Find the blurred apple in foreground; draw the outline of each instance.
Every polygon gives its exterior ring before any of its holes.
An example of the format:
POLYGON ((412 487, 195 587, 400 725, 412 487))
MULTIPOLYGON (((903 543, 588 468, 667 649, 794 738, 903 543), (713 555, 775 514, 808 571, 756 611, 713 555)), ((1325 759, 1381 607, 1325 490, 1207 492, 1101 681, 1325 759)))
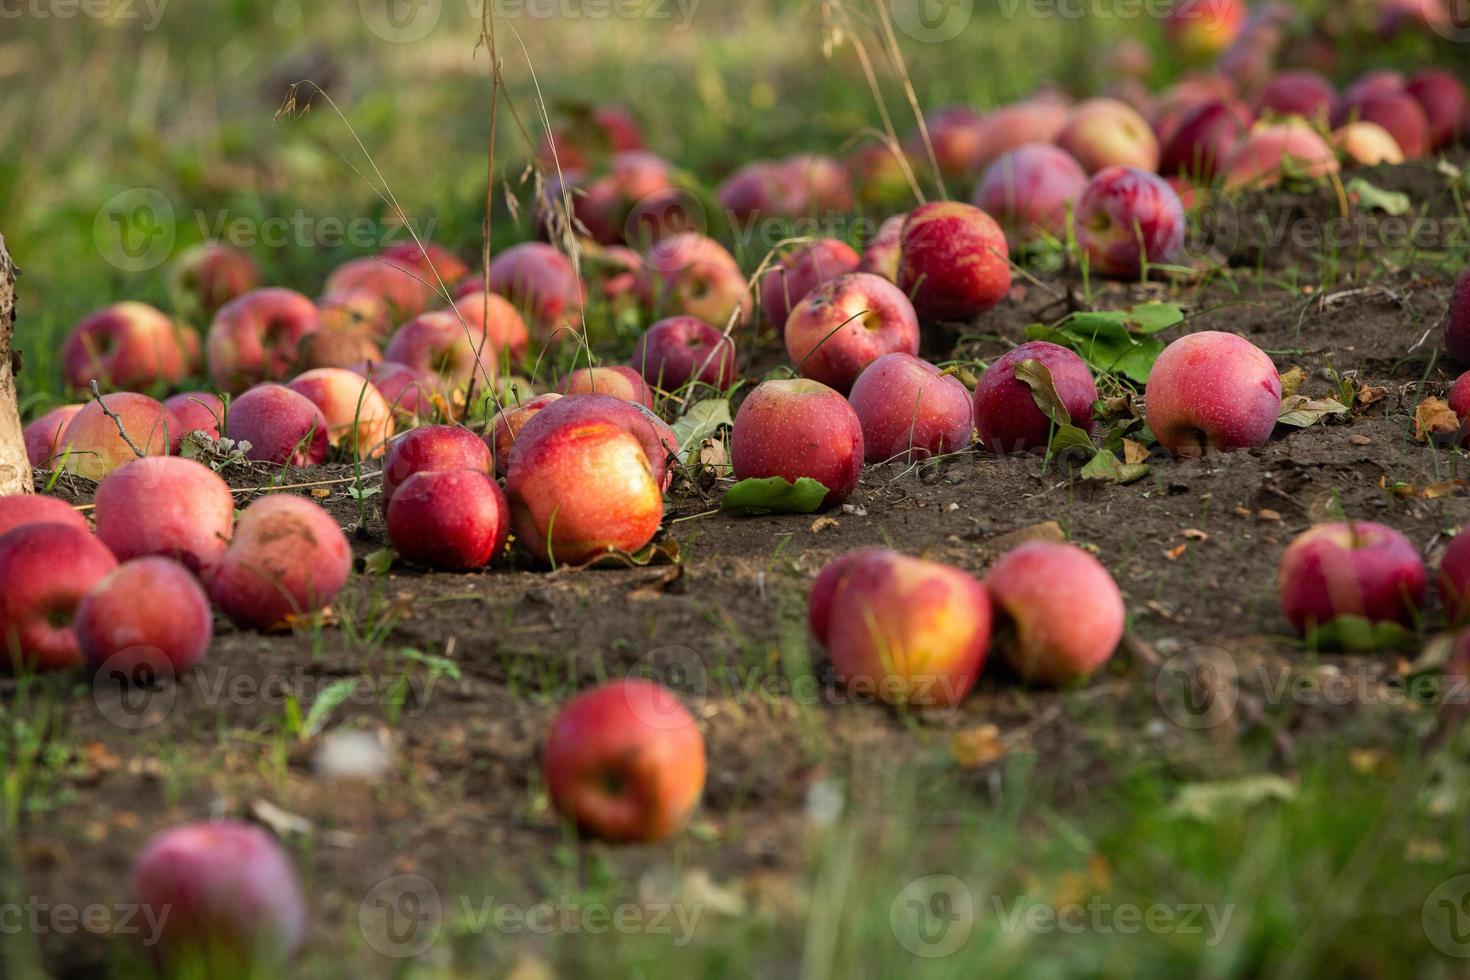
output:
POLYGON ((984 579, 994 608, 997 651, 1020 677, 1037 684, 1060 685, 1087 678, 1110 659, 1123 636, 1125 617, 1124 601, 1110 572, 1094 557, 1075 545, 1046 541, 1027 542, 1000 557, 984 579))
POLYGON ((1298 536, 1284 552, 1277 577, 1283 612, 1300 635, 1346 617, 1411 626, 1424 606, 1428 576, 1418 550, 1400 533, 1384 525, 1368 522, 1318 524, 1298 536))

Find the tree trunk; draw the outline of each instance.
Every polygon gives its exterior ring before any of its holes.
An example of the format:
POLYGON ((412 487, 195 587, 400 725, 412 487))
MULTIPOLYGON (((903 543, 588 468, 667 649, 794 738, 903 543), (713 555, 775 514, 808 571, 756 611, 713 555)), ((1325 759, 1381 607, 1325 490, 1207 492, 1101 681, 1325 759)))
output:
POLYGON ((16 379, 20 366, 20 354, 12 348, 15 317, 15 280, 17 272, 0 234, 0 497, 33 492, 32 471, 25 448, 18 406, 16 379))

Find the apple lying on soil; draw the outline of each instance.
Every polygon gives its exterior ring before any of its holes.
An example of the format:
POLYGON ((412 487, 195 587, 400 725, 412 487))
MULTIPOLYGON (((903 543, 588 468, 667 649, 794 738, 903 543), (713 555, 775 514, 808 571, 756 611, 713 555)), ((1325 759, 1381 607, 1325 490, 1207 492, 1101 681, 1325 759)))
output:
POLYGON ((34 468, 49 468, 53 461, 63 450, 61 439, 66 426, 83 408, 82 403, 60 406, 45 413, 24 426, 23 437, 29 462, 34 468))
POLYGON ((506 476, 511 449, 522 430, 536 413, 563 396, 554 392, 540 395, 525 402, 506 406, 497 412, 485 440, 493 455, 495 473, 502 477, 506 476))
POLYGON ((267 630, 307 618, 328 606, 341 590, 351 569, 352 553, 345 535, 328 513, 309 499, 288 494, 275 494, 256 499, 241 512, 230 546, 217 564, 208 586, 214 603, 240 627, 267 630))
POLYGON ((1013 252, 1045 237, 1065 241, 1068 214, 1087 183, 1086 171, 1065 151, 1049 144, 1028 144, 1002 154, 991 163, 974 189, 972 202, 997 220, 1005 230, 1008 243, 1013 252))
POLYGON ((786 321, 784 339, 788 356, 802 376, 818 381, 846 394, 863 370, 886 353, 919 353, 919 323, 913 306, 900 288, 884 278, 868 273, 848 273, 822 283, 801 299, 786 321))
POLYGON ((818 576, 809 601, 809 621, 820 630, 815 637, 826 649, 835 671, 852 696, 902 706, 941 709, 956 707, 973 686, 983 666, 991 638, 991 604, 983 585, 969 573, 954 567, 886 551, 869 550, 841 557, 818 576))
POLYGON ((1075 226, 1078 245, 1088 257, 1091 271, 1097 274, 1121 278, 1133 278, 1143 274, 1144 262, 1154 265, 1175 263, 1183 253, 1187 226, 1183 206, 1176 192, 1159 176, 1136 168, 1110 167, 1096 173, 1083 191, 1076 208, 1075 226))
POLYGON ((319 329, 319 312, 313 301, 298 293, 284 288, 264 288, 243 294, 222 307, 211 322, 206 339, 206 355, 211 379, 221 391, 236 393, 264 380, 278 380, 285 377, 296 357, 298 343, 303 335, 319 329))
POLYGON ((1038 406, 1034 389, 1017 376, 1017 368, 1029 361, 1036 362, 1047 370, 1056 393, 1072 424, 1091 434, 1094 426, 1093 407, 1098 395, 1093 378, 1085 362, 1072 350, 1044 341, 1031 341, 1018 346, 995 360, 979 379, 973 395, 974 424, 980 441, 994 454, 1046 450, 1057 426, 1038 406))
POLYGON ((170 270, 170 293, 188 302, 194 311, 207 318, 228 302, 260 285, 260 272, 253 259, 243 250, 225 242, 209 241, 192 247, 180 255, 170 270))
POLYGON ((779 477, 793 483, 803 477, 814 479, 828 490, 822 506, 832 507, 846 500, 858 483, 864 459, 864 445, 861 424, 851 405, 839 392, 810 378, 766 381, 749 393, 736 412, 731 434, 731 460, 735 479, 779 477))
POLYGON ((382 353, 377 343, 364 332, 324 327, 302 336, 298 342, 295 358, 290 369, 291 376, 322 368, 350 368, 359 363, 374 363, 382 360, 382 353))
POLYGON ((115 392, 90 401, 68 422, 61 435, 60 451, 66 454, 62 464, 67 471, 98 481, 117 468, 139 457, 123 436, 119 426, 145 455, 165 455, 181 426, 163 404, 144 395, 130 392, 115 392))
POLYGON ((703 792, 707 765, 705 743, 694 719, 672 691, 646 679, 631 679, 607 683, 577 696, 561 708, 553 722, 542 751, 542 772, 554 808, 584 833, 612 841, 656 841, 674 834, 686 824, 703 792))
POLYGON ((569 425, 596 422, 610 422, 620 427, 637 441, 643 450, 656 484, 661 491, 667 490, 672 483, 678 458, 678 440, 672 429, 650 410, 641 404, 603 394, 573 394, 541 406, 524 421, 512 442, 506 465, 520 452, 529 452, 533 444, 544 436, 569 425))
POLYGON ((1470 270, 1466 270, 1457 278, 1452 293, 1445 323, 1444 341, 1447 352, 1452 359, 1463 366, 1470 366, 1470 270))
POLYGON ((200 661, 210 646, 213 628, 211 608, 202 587, 191 571, 172 559, 153 556, 124 561, 94 585, 76 608, 75 627, 79 648, 88 664, 132 678, 176 678, 200 661))
POLYGON ((1333 85, 1317 72, 1302 70, 1280 72, 1274 75, 1256 98, 1255 108, 1258 115, 1299 116, 1308 121, 1325 125, 1337 100, 1337 93, 1333 85))
POLYGON ((1300 123, 1258 124, 1237 147, 1225 169, 1224 186, 1228 191, 1246 188, 1264 189, 1276 186, 1286 179, 1317 180, 1338 172, 1339 164, 1336 156, 1328 145, 1315 131, 1300 123))
POLYGON ((1033 540, 1010 551, 995 563, 984 580, 994 608, 997 651, 1015 673, 1032 684, 1061 685, 1088 677, 1111 658, 1123 635, 1126 607, 1112 575, 1095 557, 1073 544, 1033 540))
POLYGON ((76 609, 89 590, 118 564, 115 557, 92 533, 68 523, 34 523, 17 527, 0 536, 0 667, 47 671, 71 668, 83 662, 73 623, 76 609))
POLYGON ((506 249, 494 257, 490 263, 487 287, 510 301, 521 311, 534 335, 545 344, 558 329, 576 324, 582 304, 582 289, 570 261, 553 246, 540 242, 524 242, 506 249))
POLYGON ((492 477, 477 469, 419 471, 398 485, 385 513, 389 544, 407 561, 441 570, 469 570, 485 566, 503 549, 509 533, 508 506, 500 488, 492 477))
POLYGON ((750 314, 752 301, 745 278, 734 258, 721 244, 706 236, 691 232, 664 237, 650 249, 646 257, 643 288, 655 310, 666 316, 684 314, 694 316, 722 330, 733 317, 743 319, 750 314))
POLYGON ((490 449, 482 439, 469 429, 454 425, 423 425, 409 430, 390 441, 383 463, 381 502, 385 514, 399 486, 418 473, 448 470, 470 470, 488 474, 494 470, 490 449))
POLYGON ((432 398, 442 388, 434 377, 425 372, 397 362, 382 361, 378 362, 360 362, 352 366, 353 371, 373 383, 399 419, 411 420, 433 416, 436 410, 432 398))
POLYGON ((395 429, 394 417, 389 403, 373 384, 361 375, 344 368, 320 368, 303 373, 289 383, 288 388, 310 400, 321 412, 326 424, 329 445, 344 447, 362 460, 381 456, 395 429))
POLYGON ((936 366, 907 353, 897 352, 883 355, 866 368, 853 385, 848 399, 860 422, 867 463, 900 458, 911 461, 957 452, 969 445, 973 428, 970 393, 956 377, 942 374, 936 366))
POLYGON ((94 379, 104 389, 128 390, 176 384, 188 373, 187 358, 179 337, 179 328, 167 315, 147 304, 136 302, 121 302, 92 313, 75 325, 62 346, 61 355, 63 376, 68 386, 86 392, 94 379))
POLYGON ((1332 134, 1332 146, 1348 160, 1363 166, 1374 166, 1382 164, 1399 164, 1404 162, 1404 154, 1390 133, 1375 123, 1360 121, 1347 123, 1332 134))
POLYGON ((205 579, 228 547, 234 520, 235 500, 226 482, 209 467, 193 460, 176 457, 147 457, 126 464, 101 481, 96 490, 94 514, 98 537, 121 562, 152 555, 173 559, 205 579))
POLYGON ((61 499, 37 494, 23 494, 0 498, 0 536, 22 525, 45 523, 65 524, 87 532, 91 529, 82 513, 61 499))
POLYGON ((922 319, 969 319, 994 307, 1006 296, 1012 282, 1005 233, 990 215, 971 205, 955 202, 923 204, 908 214, 902 231, 900 263, 897 282, 922 319))
POLYGON ((176 435, 179 442, 189 433, 198 431, 216 439, 220 436, 226 412, 223 399, 211 392, 201 391, 184 391, 169 397, 163 403, 178 422, 179 431, 176 435))
POLYGON ((1436 578, 1437 590, 1445 609, 1447 622, 1452 626, 1462 625, 1470 616, 1470 534, 1463 526, 1451 541, 1444 554, 1436 578))
POLYGON ((390 307, 392 322, 401 322, 425 311, 434 300, 438 290, 436 282, 408 264, 379 256, 352 259, 339 266, 328 276, 322 291, 323 295, 360 291, 379 297, 390 307))
POLYGON ((819 239, 786 252, 765 274, 761 280, 760 295, 762 313, 778 332, 783 330, 791 310, 819 284, 858 269, 862 259, 852 247, 836 239, 819 239))
POLYGON ((737 380, 734 342, 716 328, 694 317, 676 316, 653 323, 637 342, 629 361, 629 366, 640 373, 647 385, 662 391, 676 392, 693 382, 724 392, 737 380))
POLYGON ((1056 144, 1071 155, 1090 174, 1114 166, 1132 167, 1151 172, 1158 168, 1160 149, 1158 139, 1147 121, 1132 107, 1116 99, 1094 98, 1080 103, 1071 109, 1065 126, 1056 138, 1056 144))
POLYGON ((1188 458, 1202 456, 1208 451, 1225 451, 1265 445, 1275 427, 1282 395, 1280 377, 1268 354, 1238 335, 1215 331, 1205 331, 1181 337, 1168 345, 1151 368, 1145 390, 1146 421, 1162 447, 1175 455, 1188 458))
POLYGON ((865 247, 857 271, 879 275, 891 282, 897 282, 901 253, 902 233, 908 214, 900 213, 889 217, 880 224, 873 238, 865 247))
POLYGON ((138 856, 131 873, 131 899, 141 910, 140 920, 162 924, 156 947, 149 951, 168 968, 201 970, 201 976, 285 976, 288 963, 304 939, 308 915, 297 876, 286 854, 271 836, 255 825, 224 821, 175 826, 152 837, 138 856))
POLYGON ((253 461, 282 465, 305 466, 321 463, 326 457, 329 444, 327 422, 321 410, 307 397, 280 384, 268 383, 255 386, 242 394, 230 405, 226 420, 226 434, 229 439, 250 444, 245 456, 253 461))
POLYGON ((1283 612, 1299 634, 1305 635, 1342 617, 1351 617, 1372 623, 1393 622, 1410 627, 1424 606, 1428 577, 1422 559, 1413 544, 1392 528, 1372 522, 1318 524, 1299 535, 1284 552, 1278 573, 1278 584, 1283 612))
POLYGON ((403 324, 394 334, 384 352, 385 360, 404 364, 421 373, 438 377, 451 386, 462 388, 472 383, 478 386, 487 385, 497 376, 497 352, 485 333, 472 323, 466 323, 453 311, 439 310, 422 314, 403 324))
POLYGON ((654 404, 653 390, 636 368, 623 365, 578 368, 568 373, 557 386, 557 392, 564 395, 603 394, 652 408, 654 404))

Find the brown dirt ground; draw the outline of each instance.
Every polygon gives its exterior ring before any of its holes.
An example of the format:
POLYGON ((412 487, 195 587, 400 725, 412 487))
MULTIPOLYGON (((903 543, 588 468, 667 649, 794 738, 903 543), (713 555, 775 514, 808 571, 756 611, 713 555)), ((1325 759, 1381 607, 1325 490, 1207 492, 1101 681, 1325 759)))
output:
MULTIPOLYGON (((83 690, 69 708, 81 751, 67 802, 24 826, 18 847, 30 889, 56 903, 120 899, 130 858, 151 833, 176 822, 223 814, 245 816, 259 799, 311 821, 318 842, 300 858, 310 887, 315 942, 336 943, 351 929, 360 897, 388 875, 413 871, 444 882, 483 868, 530 883, 566 838, 538 791, 537 745, 560 699, 603 675, 621 675, 658 649, 655 662, 675 664, 709 741, 710 779, 698 830, 673 846, 723 881, 800 868, 806 790, 822 773, 851 771, 868 749, 894 760, 941 750, 951 733, 993 722, 1010 744, 1031 746, 1051 761, 1060 794, 1079 795, 1105 774, 1099 716, 1138 732, 1158 720, 1152 659, 1181 649, 1222 648, 1238 663, 1314 663, 1288 635, 1273 589, 1281 549, 1312 522, 1337 513, 1387 522, 1436 557, 1447 532, 1470 518, 1464 486, 1441 486, 1441 497, 1416 494, 1463 474, 1460 456, 1413 442, 1412 408, 1426 394, 1441 394, 1453 374, 1434 358, 1451 275, 1428 260, 1397 269, 1372 249, 1319 282, 1323 250, 1270 247, 1253 238, 1233 250, 1234 282, 1211 276, 1205 285, 1108 285, 1094 295, 1099 306, 1120 306, 1169 292, 1197 314, 1188 328, 1235 330, 1273 353, 1279 366, 1300 365, 1310 373, 1306 391, 1326 392, 1328 367, 1388 391, 1359 415, 1303 430, 1283 430, 1264 448, 1186 463, 1155 459, 1149 476, 1129 486, 1099 486, 1079 480, 1064 463, 969 453, 923 472, 893 464, 867 470, 849 509, 828 516, 732 518, 712 512, 713 494, 676 490, 668 508, 684 557, 682 566, 548 575, 503 564, 483 573, 444 576, 398 567, 385 577, 356 576, 338 610, 361 625, 368 606, 392 607, 392 633, 376 648, 348 641, 344 630, 264 637, 222 625, 207 662, 210 681, 299 675, 313 684, 356 675, 392 678, 391 652, 405 646, 454 657, 463 679, 444 679, 393 726, 377 704, 347 706, 330 723, 381 733, 396 757, 392 773, 372 789, 324 784, 311 770, 311 749, 289 742, 283 771, 272 764, 267 743, 281 722, 279 703, 220 703, 197 677, 185 680, 163 722, 137 733, 110 724, 83 690), (1109 566, 1127 599, 1132 639, 1110 669, 1082 692, 1033 692, 991 674, 956 714, 917 725, 883 709, 729 696, 718 683, 726 668, 780 677, 783 661, 801 657, 805 582, 829 559, 858 546, 885 544, 981 573, 1005 545, 1051 521, 1109 566)), ((1014 298, 964 333, 930 337, 929 357, 991 358, 1020 339, 1025 325, 1062 308, 1051 290, 1022 285, 1014 298)), ((50 966, 73 975, 99 974, 107 951, 100 941, 52 935, 45 950, 50 966)), ((1376 172, 1370 178, 1451 215, 1441 178, 1428 166, 1376 172)), ((1255 199, 1250 207, 1311 220, 1334 214, 1335 194, 1324 191, 1255 199)), ((1345 710, 1301 709, 1271 726, 1284 769, 1293 766, 1293 731, 1342 722, 1345 710)), ((1189 751, 1198 735, 1171 729, 1152 743, 1187 768, 1226 764, 1189 751)), ((596 851, 625 870, 664 861, 660 847, 596 851)), ((358 504, 337 484, 322 501, 346 527, 356 522, 358 504)), ((366 531, 353 542, 360 557, 382 547, 382 523, 371 506, 366 531)), ((1374 671, 1394 666, 1384 656, 1357 658, 1374 671)), ((341 477, 340 466, 304 478, 341 477)), ((61 488, 84 500, 88 487, 61 488)))

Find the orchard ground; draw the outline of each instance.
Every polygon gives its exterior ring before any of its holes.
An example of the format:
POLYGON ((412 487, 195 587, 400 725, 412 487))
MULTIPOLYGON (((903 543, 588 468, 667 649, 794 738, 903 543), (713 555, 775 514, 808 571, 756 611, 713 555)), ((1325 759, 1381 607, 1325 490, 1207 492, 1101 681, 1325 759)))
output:
MULTIPOLYGON (((214 815, 258 820, 282 835, 303 875, 313 921, 299 975, 727 975, 823 976, 1254 975, 1461 976, 1470 968, 1461 912, 1470 896, 1470 759, 1458 729, 1470 692, 1425 670, 1442 617, 1431 608, 1418 640, 1400 653, 1320 654, 1291 637, 1275 596, 1275 566, 1292 536, 1320 519, 1374 519, 1398 528, 1432 560, 1470 513, 1463 454, 1415 441, 1414 408, 1456 376, 1438 350, 1449 285, 1470 257, 1458 153, 1448 159, 1352 174, 1412 202, 1400 216, 1338 198, 1334 188, 1253 196, 1215 211, 1192 256, 1207 273, 1113 285, 1065 271, 1019 280, 1010 300, 963 330, 927 332, 926 357, 975 369, 1071 309, 1179 302, 1192 329, 1235 330, 1305 377, 1304 395, 1349 395, 1354 410, 1302 429, 1280 428, 1268 447, 1188 462, 1152 458, 1147 476, 1124 486, 1087 481, 1069 461, 965 452, 927 465, 868 467, 848 507, 821 516, 733 518, 718 512, 720 488, 677 485, 663 542, 678 542, 678 563, 552 574, 505 565, 470 575, 425 574, 403 565, 356 575, 323 627, 272 637, 224 629, 192 676, 139 693, 74 678, 5 678, 0 699, 0 959, 14 975, 127 976, 151 924, 127 904, 126 870, 144 840, 162 827, 214 815), (1083 687, 1033 691, 993 671, 955 713, 905 716, 835 687, 805 629, 806 587, 825 562, 852 548, 883 544, 978 572, 1025 537, 1064 537, 1095 551, 1124 590, 1130 636, 1111 666, 1083 687), (685 696, 709 742, 710 778, 695 825, 665 846, 611 847, 577 840, 550 812, 535 760, 555 707, 595 681, 632 674, 655 676, 685 696), (322 757, 388 760, 367 785, 327 780, 322 757)), ((475 241, 482 220, 487 69, 459 4, 423 38, 386 40, 363 18, 287 3, 205 16, 168 8, 153 28, 36 20, 0 54, 0 66, 69 65, 75 80, 0 121, 5 145, 33 147, 0 165, 7 238, 24 273, 19 332, 28 416, 61 400, 49 353, 80 314, 125 296, 166 304, 160 265, 189 242, 237 225, 270 280, 314 293, 330 267, 399 233, 338 154, 357 151, 321 98, 310 116, 270 121, 288 82, 311 76, 333 93, 422 231, 454 245, 475 241), (119 254, 99 206, 124 192, 152 203, 164 238, 119 254)), ((694 30, 645 20, 510 19, 529 49, 548 103, 625 93, 659 150, 711 185, 738 161, 806 149, 832 151, 875 113, 849 50, 821 59, 821 25, 806 6, 754 3, 694 12, 694 30)), ((926 106, 1016 98, 1047 78, 1096 89, 1095 48, 1115 24, 1041 18, 976 22, 955 39, 912 47, 909 67, 926 106)), ((227 467, 233 487, 302 486, 349 528, 364 563, 384 546, 373 471, 339 465, 284 472, 227 467)), ((742 335, 742 375, 756 379, 784 363, 778 339, 742 335)), ((505 71, 518 107, 534 107, 525 60, 515 47, 505 71)), ((1423 54, 1409 47, 1346 53, 1370 68, 1423 54)), ((496 245, 528 237, 525 219, 496 210, 496 245)), ((594 309, 610 357, 631 328, 594 309)), ((85 504, 94 486, 62 478, 51 491, 85 504)), ((524 154, 507 124, 501 151, 524 154)), ((737 253, 749 271, 765 249, 737 253)))

